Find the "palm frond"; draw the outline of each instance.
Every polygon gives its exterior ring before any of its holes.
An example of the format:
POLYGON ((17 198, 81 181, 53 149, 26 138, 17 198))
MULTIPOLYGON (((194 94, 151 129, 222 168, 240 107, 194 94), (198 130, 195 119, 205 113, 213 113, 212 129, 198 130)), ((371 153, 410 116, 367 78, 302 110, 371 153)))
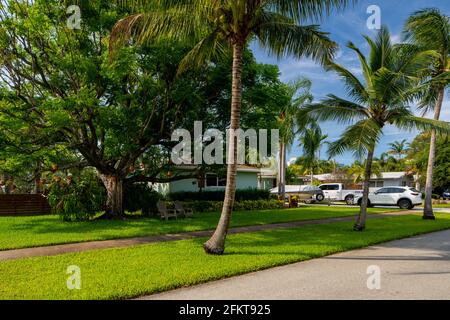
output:
POLYGON ((256 36, 262 47, 266 49, 271 54, 273 54, 280 58, 290 55, 298 58, 305 57, 309 57, 316 61, 323 64, 332 58, 337 49, 337 44, 329 38, 329 34, 321 31, 319 25, 314 25, 302 26, 297 24, 292 20, 285 17, 277 13, 265 12, 260 17, 255 32, 256 36))
POLYGON ((429 131, 434 129, 437 132, 441 134, 450 134, 450 123, 442 121, 414 116, 404 116, 396 118, 393 122, 398 128, 405 130, 411 131, 415 129, 422 131, 429 131))
POLYGON ((354 99, 359 103, 367 103, 369 99, 369 96, 364 85, 360 81, 353 73, 344 67, 336 63, 330 61, 326 63, 326 70, 332 70, 339 74, 339 75, 346 85, 348 95, 354 99))
POLYGON ((317 20, 331 13, 333 9, 341 10, 353 3, 357 2, 353 0, 267 0, 267 6, 273 8, 273 10, 293 19, 299 23, 308 19, 312 18, 317 20))
POLYGON ((336 121, 340 123, 346 124, 351 123, 356 120, 360 120, 366 118, 370 116, 366 108, 360 105, 338 97, 334 95, 328 95, 328 98, 321 101, 321 102, 308 105, 302 108, 302 113, 312 117, 318 121, 336 121))
POLYGON ((382 130, 380 126, 372 119, 364 119, 346 129, 339 139, 329 144, 328 155, 332 157, 343 154, 344 152, 348 151, 352 152, 355 157, 361 160, 368 150, 373 150, 375 146, 379 141, 382 130))

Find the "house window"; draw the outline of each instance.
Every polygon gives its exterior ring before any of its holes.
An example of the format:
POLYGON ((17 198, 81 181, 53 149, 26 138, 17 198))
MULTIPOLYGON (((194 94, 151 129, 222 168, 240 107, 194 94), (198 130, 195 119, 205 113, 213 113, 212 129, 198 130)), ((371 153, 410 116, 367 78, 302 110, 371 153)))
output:
POLYGON ((369 187, 372 188, 379 188, 384 187, 384 181, 370 181, 369 183, 369 187))
POLYGON ((226 186, 226 177, 219 177, 218 180, 218 186, 226 186))
POLYGON ((226 177, 220 177, 216 174, 207 174, 206 177, 206 187, 221 187, 226 186, 226 177))

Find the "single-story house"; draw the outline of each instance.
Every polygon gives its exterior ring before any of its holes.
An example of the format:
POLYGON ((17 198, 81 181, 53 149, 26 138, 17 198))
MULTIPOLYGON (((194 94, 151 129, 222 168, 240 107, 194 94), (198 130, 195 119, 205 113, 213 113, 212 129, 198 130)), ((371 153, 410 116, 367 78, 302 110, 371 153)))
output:
POLYGON ((415 187, 415 180, 413 175, 406 172, 382 172, 380 176, 372 175, 370 181, 370 188, 377 188, 393 186, 402 186, 415 187))
MULTIPOLYGON (((207 191, 224 190, 226 183, 226 177, 210 172, 212 173, 205 173, 203 178, 191 178, 173 181, 166 183, 157 183, 152 185, 153 188, 160 193, 165 194, 177 192, 190 192, 207 191)), ((270 168, 262 168, 243 165, 238 165, 236 180, 236 189, 262 189, 269 190, 277 185, 277 171, 270 168)), ((188 166, 184 166, 184 170, 192 170, 196 167, 188 166)))
MULTIPOLYGON (((404 186, 415 187, 415 180, 413 175, 407 172, 382 172, 379 176, 372 174, 370 181, 370 188, 375 189, 388 186, 404 186)), ((345 176, 341 174, 339 175, 335 175, 331 173, 315 175, 314 174, 314 178, 322 183, 334 183, 332 182, 348 183, 348 181, 345 181, 345 176)), ((357 187, 354 185, 352 186, 346 186, 352 188, 357 187)), ((360 182, 360 188, 362 185, 360 182)))

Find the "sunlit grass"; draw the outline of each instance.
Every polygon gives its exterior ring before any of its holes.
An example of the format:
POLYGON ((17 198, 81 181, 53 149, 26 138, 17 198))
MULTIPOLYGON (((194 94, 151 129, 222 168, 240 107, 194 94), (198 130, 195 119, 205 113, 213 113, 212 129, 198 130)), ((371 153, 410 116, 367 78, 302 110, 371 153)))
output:
POLYGON ((0 262, 0 299, 117 299, 130 298, 245 273, 323 256, 338 252, 362 247, 386 241, 438 230, 450 228, 450 215, 437 214, 437 221, 423 220, 420 215, 410 215, 369 220, 367 230, 363 232, 351 231, 352 222, 344 222, 321 225, 311 225, 303 227, 233 235, 228 237, 226 252, 225 256, 209 256, 204 253, 200 244, 206 239, 198 239, 159 243, 116 249, 98 250, 47 257, 40 257, 0 262), (76 265, 81 268, 82 290, 68 290, 66 286, 67 275, 66 270, 69 265, 76 265))
MULTIPOLYGON (((213 229, 219 218, 219 213, 196 214, 194 218, 174 220, 167 222, 152 218, 131 219, 124 221, 99 220, 87 222, 70 223, 61 221, 57 216, 10 217, 0 217, 0 250, 57 244, 133 237, 142 236, 149 236, 162 234, 195 231, 213 229)), ((232 227, 254 225, 303 220, 356 215, 359 208, 311 207, 302 207, 297 209, 273 210, 262 210, 237 212, 233 214, 232 227)), ((371 213, 389 211, 385 209, 370 209, 371 213)))

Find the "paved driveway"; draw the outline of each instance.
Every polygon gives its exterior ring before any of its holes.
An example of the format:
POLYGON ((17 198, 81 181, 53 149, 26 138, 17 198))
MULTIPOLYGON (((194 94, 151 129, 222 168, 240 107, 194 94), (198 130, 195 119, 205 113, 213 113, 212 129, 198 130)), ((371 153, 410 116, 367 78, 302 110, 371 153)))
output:
POLYGON ((450 299, 450 230, 439 232, 391 242, 380 245, 280 267, 275 268, 183 289, 176 290, 148 297, 144 299, 450 299), (375 278, 378 266, 380 271, 380 289, 376 289, 377 282, 375 278), (372 289, 368 289, 368 277, 375 281, 370 282, 372 289), (368 270, 375 273, 367 274, 368 270))

